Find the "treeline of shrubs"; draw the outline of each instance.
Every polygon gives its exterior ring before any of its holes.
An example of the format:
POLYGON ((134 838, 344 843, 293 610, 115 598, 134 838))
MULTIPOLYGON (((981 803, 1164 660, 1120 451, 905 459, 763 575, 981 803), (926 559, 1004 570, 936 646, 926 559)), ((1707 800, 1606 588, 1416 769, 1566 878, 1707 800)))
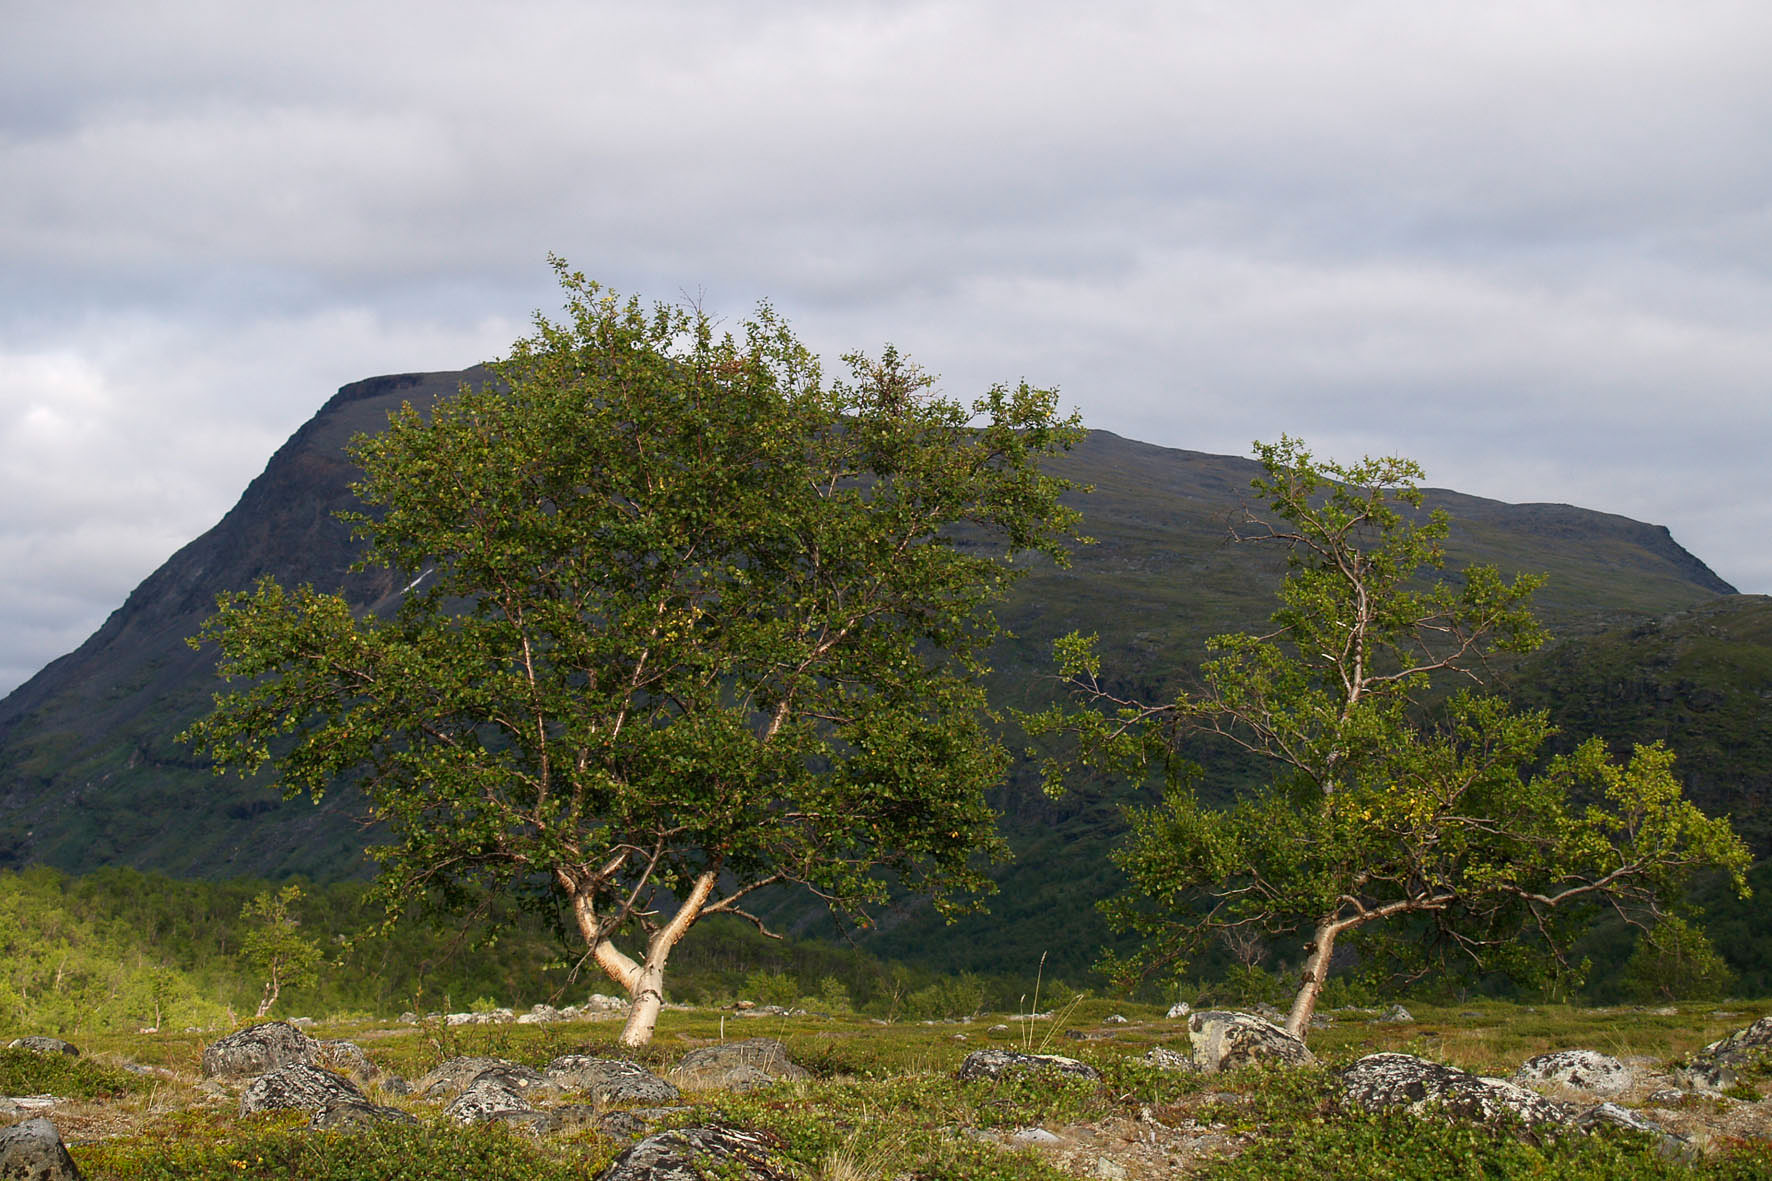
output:
MULTIPOLYGON (((285 900, 292 936, 317 948, 317 968, 303 979, 284 981, 271 1015, 341 1018, 576 1003, 592 993, 616 991, 598 971, 577 963, 569 941, 546 917, 504 901, 469 921, 433 916, 385 926, 363 883, 276 883, 247 879, 193 881, 114 868, 76 877, 38 867, 0 874, 0 1035, 225 1027, 256 1013, 267 979, 263 900, 285 900)), ((774 940, 738 920, 712 919, 700 924, 674 955, 667 992, 672 1001, 713 1005, 740 1002, 902 1021, 1061 1008, 1099 981, 1054 979, 1035 956, 998 974, 949 973, 936 966, 885 962, 857 947, 816 940, 774 940)), ((1699 891, 1711 937, 1697 921, 1673 923, 1649 934, 1600 924, 1578 950, 1591 964, 1581 993, 1555 998, 1610 1003, 1764 994, 1772 985, 1772 969, 1744 928, 1756 925, 1751 909, 1772 891, 1772 866, 1755 870, 1757 897, 1744 908, 1699 891)), ((1291 966, 1264 946, 1216 949, 1184 984, 1150 985, 1139 1000, 1234 1004, 1284 1003, 1291 991, 1291 966)), ((1390 990, 1354 971, 1333 976, 1325 1004, 1376 1005, 1390 990)))

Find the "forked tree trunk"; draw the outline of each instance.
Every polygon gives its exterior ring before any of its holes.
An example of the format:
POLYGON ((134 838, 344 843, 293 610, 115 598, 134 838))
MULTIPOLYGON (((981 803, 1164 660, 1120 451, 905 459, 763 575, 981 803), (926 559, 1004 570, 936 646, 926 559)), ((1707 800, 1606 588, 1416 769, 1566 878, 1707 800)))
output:
POLYGON ((266 983, 255 1016, 261 1018, 269 1014, 280 993, 279 983, 274 975, 266 983))
POLYGON ((606 939, 596 939, 597 925, 588 908, 588 900, 575 900, 575 910, 587 939, 593 939, 593 958, 610 979, 626 991, 631 1002, 628 1017, 619 1039, 621 1045, 628 1048, 644 1047, 651 1040, 662 1008, 664 969, 670 953, 703 911, 718 876, 710 870, 700 875, 670 922, 655 932, 647 942, 644 960, 637 961, 621 951, 606 939))

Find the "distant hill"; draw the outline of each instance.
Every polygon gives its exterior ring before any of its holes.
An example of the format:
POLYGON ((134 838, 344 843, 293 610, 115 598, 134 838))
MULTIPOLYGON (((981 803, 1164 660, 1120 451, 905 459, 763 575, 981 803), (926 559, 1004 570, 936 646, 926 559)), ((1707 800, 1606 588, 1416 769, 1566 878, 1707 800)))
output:
MULTIPOLYGON (((144 581, 91 638, 0 701, 0 866, 47 863, 73 872, 119 864, 195 877, 304 874, 330 880, 367 873, 353 792, 334 792, 322 806, 280 800, 259 785, 216 777, 171 738, 206 709, 216 687, 211 655, 185 646, 222 592, 248 587, 261 574, 343 591, 357 605, 374 607, 398 588, 391 573, 349 573, 355 550, 334 512, 350 506, 353 470, 341 450, 352 433, 377 430, 404 400, 423 407, 486 374, 469 371, 379 377, 344 387, 280 448, 230 513, 144 581)), ((1272 550, 1228 544, 1228 525, 1241 515, 1257 465, 1248 460, 1152 446, 1097 431, 1064 460, 1063 473, 1095 487, 1079 501, 1096 544, 1079 550, 1068 571, 1038 562, 1000 613, 1018 634, 994 653, 995 701, 1031 705, 1048 694, 1050 642, 1072 628, 1098 632, 1112 675, 1145 693, 1163 691, 1197 664, 1206 636, 1259 623, 1269 612, 1282 557, 1272 550)), ((1549 626, 1571 642, 1541 666, 1546 678, 1578 678, 1590 651, 1635 669, 1631 636, 1657 634, 1660 620, 1686 612, 1730 612, 1743 599, 1660 527, 1565 505, 1515 505, 1436 490, 1429 499, 1453 514, 1453 564, 1482 561, 1551 576, 1538 604, 1549 626)), ((1056 803, 1034 792, 1024 769, 1000 795, 1007 833, 1022 857, 1004 871, 992 918, 948 929, 910 907, 878 937, 886 954, 936 955, 981 968, 1017 949, 1074 944, 1078 924, 1094 924, 1090 903, 1113 883, 1105 854, 1119 830, 1120 785, 1087 783, 1056 803)), ((1701 771, 1716 806, 1734 806, 1727 772, 1701 771)), ((1591 700, 1599 721, 1604 693, 1547 689, 1558 700, 1591 700)), ((1247 772, 1225 768, 1226 791, 1247 772)))

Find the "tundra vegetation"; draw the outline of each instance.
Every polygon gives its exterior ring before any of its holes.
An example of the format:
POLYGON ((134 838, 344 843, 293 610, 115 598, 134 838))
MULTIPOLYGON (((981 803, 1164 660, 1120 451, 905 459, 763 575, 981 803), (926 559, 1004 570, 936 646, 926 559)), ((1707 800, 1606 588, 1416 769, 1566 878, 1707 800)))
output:
POLYGON ((1443 573, 1447 516, 1421 512, 1420 466, 1403 458, 1368 459, 1349 466, 1315 460, 1296 440, 1256 445, 1265 473, 1254 484, 1267 515, 1249 514, 1238 540, 1285 548, 1287 567, 1269 630, 1212 639, 1195 687, 1166 700, 1144 701, 1106 688, 1093 637, 1072 633, 1056 645, 1073 700, 1025 717, 1034 734, 1068 733, 1077 745, 1047 766, 1053 789, 1073 762, 1141 778, 1154 765, 1167 772, 1161 805, 1129 808, 1130 835, 1117 857, 1131 888, 1109 906, 1109 921, 1141 938, 1110 970, 1124 983, 1159 970, 1174 974, 1211 942, 1303 935, 1303 960, 1285 1024, 1290 1034, 1305 1038, 1340 944, 1352 942, 1367 972, 1579 976, 1564 951, 1604 906, 1629 924, 1653 924, 1664 949, 1678 930, 1662 913, 1696 869, 1716 868, 1743 894, 1750 856, 1725 819, 1708 817, 1682 796, 1671 752, 1656 743, 1618 760, 1595 738, 1546 761, 1539 756, 1552 731, 1547 717, 1480 690, 1489 657, 1529 652, 1544 638, 1527 602, 1540 580, 1473 564, 1452 577, 1443 573), (1203 736, 1260 757, 1274 768, 1269 784, 1221 809, 1202 804, 1179 746, 1203 736))
POLYGON ((223 599, 197 642, 216 644, 221 674, 237 683, 188 734, 222 768, 249 774, 271 762, 284 793, 320 796, 344 777, 361 785, 380 830, 378 894, 393 912, 417 898, 456 898, 468 890, 550 891, 574 924, 586 955, 634 1000, 623 1042, 644 1045, 660 1011, 666 962, 690 927, 711 914, 754 920, 757 891, 798 885, 861 921, 891 881, 951 908, 989 885, 981 863, 1002 849, 984 795, 1008 765, 980 686, 983 653, 999 631, 988 607, 1017 573, 1008 560, 1029 550, 1060 561, 1077 513, 1058 502, 1069 485, 1039 467, 1081 435, 1048 389, 997 386, 968 406, 933 393, 932 379, 889 347, 878 360, 851 354, 847 379, 826 383, 815 359, 768 307, 723 336, 700 308, 624 301, 557 263, 568 314, 517 343, 491 382, 420 413, 407 406, 382 434, 355 440, 363 563, 396 570, 410 585, 390 617, 356 616, 342 597, 270 581, 223 599))

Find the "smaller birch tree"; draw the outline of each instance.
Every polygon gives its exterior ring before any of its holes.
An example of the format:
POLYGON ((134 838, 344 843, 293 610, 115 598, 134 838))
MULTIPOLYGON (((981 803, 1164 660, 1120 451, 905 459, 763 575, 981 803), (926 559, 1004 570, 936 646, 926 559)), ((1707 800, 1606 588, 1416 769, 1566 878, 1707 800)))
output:
POLYGON ((1487 654, 1531 650, 1543 640, 1527 601, 1541 580, 1472 565, 1455 578, 1441 574, 1449 523, 1443 511, 1421 512, 1420 467, 1401 458, 1368 459, 1348 467, 1314 460, 1297 440, 1256 445, 1266 473, 1253 484, 1272 516, 1249 515, 1236 540, 1285 547, 1289 564, 1269 631, 1214 638, 1197 689, 1157 703, 1128 699, 1105 688, 1093 638, 1073 634, 1058 642, 1058 659, 1074 700, 1026 719, 1033 733, 1070 732, 1078 742, 1073 757, 1048 763, 1048 785, 1056 789, 1071 760, 1134 775, 1160 763, 1171 772, 1161 805, 1128 810, 1131 834, 1117 856, 1131 889, 1106 907, 1111 922, 1142 937, 1139 951, 1110 965, 1122 981, 1182 967, 1210 941, 1238 931, 1304 935, 1302 968, 1286 1027, 1304 1038, 1339 941, 1357 933, 1416 971, 1460 967, 1530 976, 1548 964, 1566 966, 1562 952, 1592 905, 1610 906, 1641 925, 1696 867, 1720 866, 1743 891, 1748 854, 1725 820, 1708 818, 1682 796, 1667 749, 1643 745, 1621 763, 1595 738, 1548 762, 1538 752, 1552 732, 1544 713, 1521 712, 1477 690, 1487 654), (1272 765, 1270 785, 1224 809, 1203 805, 1179 749, 1191 741, 1220 741, 1272 765), (1464 686, 1447 696, 1435 684, 1449 679, 1464 686))

